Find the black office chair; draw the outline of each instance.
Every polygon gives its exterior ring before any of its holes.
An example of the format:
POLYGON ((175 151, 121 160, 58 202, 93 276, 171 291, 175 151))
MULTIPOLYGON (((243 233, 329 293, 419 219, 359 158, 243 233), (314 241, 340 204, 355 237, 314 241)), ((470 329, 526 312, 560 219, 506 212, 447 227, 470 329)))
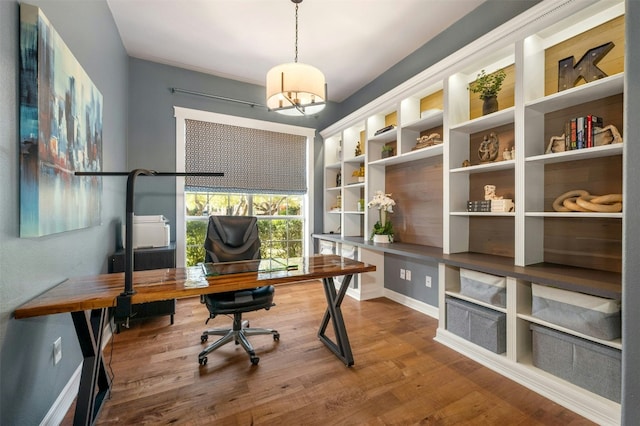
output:
MULTIPOLYGON (((201 337, 201 342, 205 343, 210 335, 223 336, 200 353, 198 357, 200 365, 206 365, 208 354, 227 343, 233 341, 237 344, 241 344, 248 354, 253 365, 258 365, 259 359, 246 336, 272 334, 275 341, 279 341, 279 333, 272 329, 249 328, 249 321, 242 321, 242 313, 264 309, 269 310, 273 305, 274 287, 270 285, 247 290, 204 295, 202 300, 206 305, 210 313, 207 322, 219 315, 233 315, 233 327, 229 329, 215 329, 204 331, 201 337)), ((204 246, 206 253, 204 261, 213 263, 260 259, 260 244, 256 217, 242 216, 210 216, 204 246)))

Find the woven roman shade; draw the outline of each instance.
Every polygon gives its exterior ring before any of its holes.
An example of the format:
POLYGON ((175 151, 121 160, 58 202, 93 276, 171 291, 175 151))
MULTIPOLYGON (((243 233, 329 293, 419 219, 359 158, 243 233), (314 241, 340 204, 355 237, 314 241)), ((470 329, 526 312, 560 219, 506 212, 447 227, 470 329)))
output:
POLYGON ((223 172, 225 177, 202 177, 186 176, 185 181, 186 190, 194 191, 277 194, 282 193, 303 194, 307 192, 306 166, 306 137, 302 136, 215 123, 187 119, 185 141, 185 172, 223 172))

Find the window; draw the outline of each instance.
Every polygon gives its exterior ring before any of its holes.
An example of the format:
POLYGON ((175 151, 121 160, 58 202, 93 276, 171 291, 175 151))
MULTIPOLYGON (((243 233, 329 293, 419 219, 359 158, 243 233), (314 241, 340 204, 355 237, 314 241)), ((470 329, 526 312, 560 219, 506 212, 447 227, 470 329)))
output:
POLYGON ((178 107, 174 107, 176 122, 176 172, 198 171, 197 167, 206 167, 201 171, 225 173, 224 179, 200 180, 180 177, 176 179, 176 264, 181 267, 203 261, 204 253, 203 245, 209 214, 231 214, 254 215, 258 218, 263 257, 273 257, 292 258, 309 255, 311 251, 310 235, 313 228, 313 211, 308 200, 313 200, 313 145, 315 129, 218 114, 178 107), (208 138, 215 143, 214 149, 206 149, 198 152, 186 147, 192 146, 195 134, 195 140, 208 138), (256 173, 264 186, 254 186, 256 173), (303 146, 302 156, 295 146, 303 146), (298 173, 300 162, 304 176, 298 173), (297 162, 292 163, 291 158, 298 158, 297 162), (274 137, 270 132, 282 134, 274 137), (223 154, 213 152, 221 149, 223 154), (238 166, 239 162, 248 166, 238 166), (203 158, 208 161, 197 161, 203 158))
POLYGON ((304 220, 302 216, 304 197, 299 195, 280 195, 219 193, 199 192, 185 192, 186 224, 186 266, 192 266, 205 260, 203 244, 206 234, 209 215, 254 215, 258 217, 258 225, 261 244, 261 258, 278 258, 289 259, 302 257, 304 242, 303 238, 304 220))

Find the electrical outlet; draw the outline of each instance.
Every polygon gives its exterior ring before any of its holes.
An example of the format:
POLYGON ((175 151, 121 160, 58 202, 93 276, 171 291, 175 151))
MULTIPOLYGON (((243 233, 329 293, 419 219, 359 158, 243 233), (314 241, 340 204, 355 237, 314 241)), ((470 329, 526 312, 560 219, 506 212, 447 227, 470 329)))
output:
POLYGON ((401 279, 405 279, 406 275, 406 273, 405 269, 400 269, 400 277, 401 279))
POLYGON ((58 364, 61 360, 62 358, 62 354, 61 337, 59 337, 54 341, 53 346, 53 357, 54 365, 58 364))
POLYGON ((427 288, 431 288, 432 285, 431 280, 431 276, 429 276, 427 275, 425 279, 425 285, 427 288))
POLYGON ((411 271, 407 269, 405 275, 406 280, 411 281, 411 271))

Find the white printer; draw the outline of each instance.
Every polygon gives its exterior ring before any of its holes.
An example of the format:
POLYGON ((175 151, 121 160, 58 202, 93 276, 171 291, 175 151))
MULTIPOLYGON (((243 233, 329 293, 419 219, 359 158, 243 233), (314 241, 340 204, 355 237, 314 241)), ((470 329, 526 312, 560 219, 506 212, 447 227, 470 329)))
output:
MULTIPOLYGON (((133 220, 133 249, 141 248, 164 247, 169 246, 170 242, 170 226, 167 219, 162 215, 144 215, 138 216, 134 215, 133 220)), ((123 223, 122 228, 123 248, 126 246, 126 225, 123 223)))

